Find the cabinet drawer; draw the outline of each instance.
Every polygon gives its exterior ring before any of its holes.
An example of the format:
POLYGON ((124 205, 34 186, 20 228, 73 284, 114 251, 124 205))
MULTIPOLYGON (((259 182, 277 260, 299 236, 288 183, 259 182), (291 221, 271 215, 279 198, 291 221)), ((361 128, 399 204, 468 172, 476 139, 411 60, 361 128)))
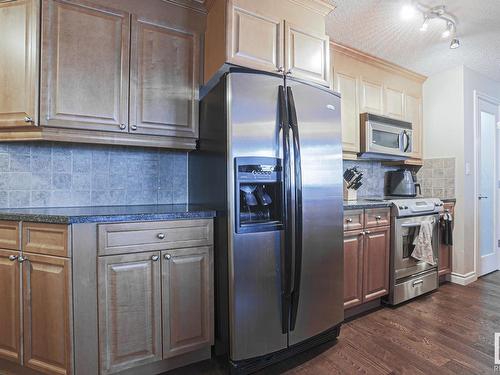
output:
POLYGON ((98 226, 98 249, 99 255, 108 255, 177 248, 211 245, 213 236, 213 227, 212 220, 180 220, 178 221, 153 222, 104 224, 98 226))
POLYGON ((360 210, 345 210, 344 213, 344 231, 349 230, 355 230, 364 228, 364 219, 363 215, 364 211, 362 209, 360 210))
POLYGON ((390 225, 390 208, 374 208, 372 209, 365 209, 365 216, 364 223, 366 228, 382 226, 386 226, 390 225))
POLYGON ((68 225, 60 224, 53 224, 33 223, 28 222, 23 223, 22 250, 28 252, 32 253, 65 257, 70 257, 70 250, 68 235, 68 225))
POLYGON ((19 222, 13 221, 0 221, 0 248, 7 249, 18 250, 20 249, 19 242, 19 222))

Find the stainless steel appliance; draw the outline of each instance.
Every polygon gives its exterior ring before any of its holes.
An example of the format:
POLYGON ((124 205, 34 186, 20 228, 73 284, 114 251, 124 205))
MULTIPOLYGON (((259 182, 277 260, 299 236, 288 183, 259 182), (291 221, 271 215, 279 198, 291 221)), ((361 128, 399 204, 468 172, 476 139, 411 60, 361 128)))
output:
POLYGON ((438 251, 439 239, 438 235, 439 214, 444 204, 438 199, 430 198, 404 199, 390 200, 393 204, 391 211, 391 236, 390 293, 386 302, 390 304, 395 305, 431 291, 438 288, 438 251), (413 250, 413 240, 417 234, 423 221, 431 221, 433 229, 432 242, 434 257, 437 261, 435 265, 431 265, 425 262, 410 257, 413 250))
POLYGON ((416 172, 404 169, 400 169, 396 171, 389 171, 385 173, 385 192, 386 196, 403 197, 417 197, 417 187, 420 195, 421 193, 421 186, 417 181, 416 172))
POLYGON ((189 202, 214 206, 218 209, 215 230, 216 309, 216 354, 227 354, 234 370, 241 373, 248 373, 310 347, 337 337, 343 320, 342 165, 340 97, 334 92, 283 76, 233 67, 229 69, 202 99, 200 110, 200 137, 198 150, 189 154, 189 202))
POLYGON ((368 113, 363 113, 360 117, 361 150, 360 157, 363 158, 389 160, 400 160, 408 158, 413 151, 413 132, 411 123, 368 113))

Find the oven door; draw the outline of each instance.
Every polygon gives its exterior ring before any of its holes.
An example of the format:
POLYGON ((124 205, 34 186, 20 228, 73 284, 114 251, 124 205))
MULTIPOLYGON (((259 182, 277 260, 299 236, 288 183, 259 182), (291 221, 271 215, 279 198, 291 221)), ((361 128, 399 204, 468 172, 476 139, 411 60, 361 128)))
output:
POLYGON ((413 139, 412 130, 402 128, 371 121, 366 121, 366 144, 367 148, 366 152, 380 153, 384 154, 400 156, 408 156, 408 154, 412 152, 413 146, 413 139))
POLYGON ((414 248, 413 241, 419 232, 421 223, 430 220, 434 221, 433 228, 432 243, 434 258, 438 259, 438 246, 439 242, 438 233, 438 229, 439 215, 435 214, 406 218, 395 218, 395 231, 393 239, 393 252, 395 276, 396 280, 423 272, 437 267, 422 261, 418 261, 410 256, 414 248))

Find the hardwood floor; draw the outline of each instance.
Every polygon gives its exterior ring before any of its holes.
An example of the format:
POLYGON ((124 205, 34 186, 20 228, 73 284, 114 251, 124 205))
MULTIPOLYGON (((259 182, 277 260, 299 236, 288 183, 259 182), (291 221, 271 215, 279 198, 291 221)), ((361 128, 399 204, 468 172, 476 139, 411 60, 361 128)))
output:
MULTIPOLYGON (((494 332, 500 332, 500 272, 495 272, 480 279, 476 282, 465 287, 449 283, 442 285, 438 291, 419 298, 396 308, 383 308, 342 325, 341 335, 335 345, 327 344, 261 371, 258 375, 283 373, 290 374, 319 375, 324 374, 410 374, 414 375, 431 374, 492 374, 494 366, 494 332)), ((208 375, 225 373, 224 368, 213 360, 172 371, 169 375, 203 374, 208 375)))

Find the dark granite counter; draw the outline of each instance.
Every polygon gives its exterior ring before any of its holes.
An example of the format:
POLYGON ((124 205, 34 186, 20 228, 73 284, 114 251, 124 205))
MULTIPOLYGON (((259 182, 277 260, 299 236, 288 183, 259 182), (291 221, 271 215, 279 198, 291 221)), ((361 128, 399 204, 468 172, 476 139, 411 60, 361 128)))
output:
POLYGON ((345 201, 343 202, 344 210, 360 209, 369 208, 386 208, 391 207, 392 203, 388 201, 382 200, 368 200, 358 199, 360 200, 352 201, 345 201))
POLYGON ((89 223, 108 222, 152 221, 187 219, 198 219, 215 217, 216 213, 213 209, 201 206, 182 204, 174 205, 147 205, 125 206, 106 206, 84 207, 50 208, 6 209, 0 209, 0 220, 24 221, 60 224, 89 223))
POLYGON ((441 199, 443 203, 456 203, 456 198, 443 198, 441 199))

